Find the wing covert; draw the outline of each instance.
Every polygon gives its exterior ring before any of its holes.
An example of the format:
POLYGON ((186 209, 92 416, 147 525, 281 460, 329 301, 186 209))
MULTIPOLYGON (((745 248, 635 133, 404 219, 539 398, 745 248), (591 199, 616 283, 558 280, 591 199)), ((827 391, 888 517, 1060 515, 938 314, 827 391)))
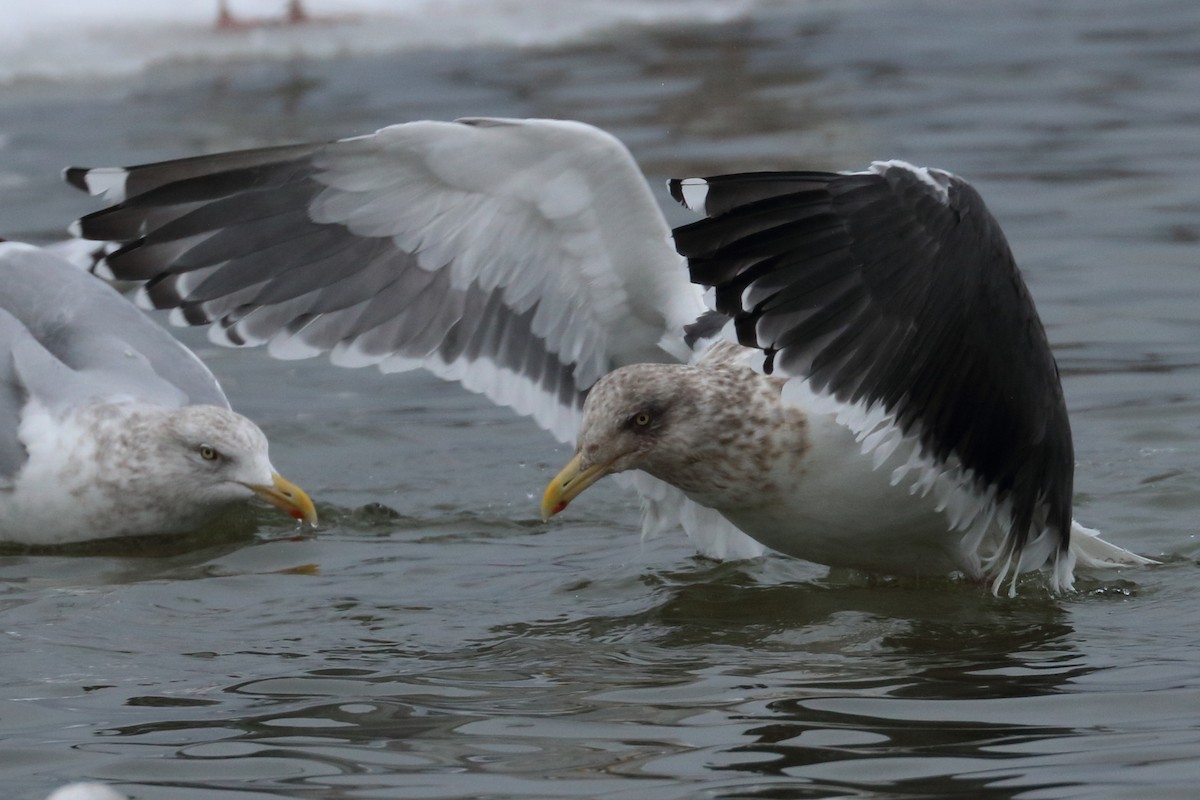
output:
POLYGON ((348 140, 200 157, 118 170, 68 170, 67 179, 81 188, 110 191, 121 202, 80 219, 76 232, 86 238, 126 242, 107 262, 117 278, 146 281, 144 295, 154 307, 178 309, 177 322, 212 325, 213 340, 239 345, 269 343, 271 354, 289 359, 330 351, 335 363, 395 370, 423 367, 528 414, 563 439, 571 439, 584 392, 603 374, 622 363, 683 358, 682 328, 704 309, 668 241, 669 230, 629 152, 614 137, 582 123, 547 120, 463 120, 407 123, 348 140))

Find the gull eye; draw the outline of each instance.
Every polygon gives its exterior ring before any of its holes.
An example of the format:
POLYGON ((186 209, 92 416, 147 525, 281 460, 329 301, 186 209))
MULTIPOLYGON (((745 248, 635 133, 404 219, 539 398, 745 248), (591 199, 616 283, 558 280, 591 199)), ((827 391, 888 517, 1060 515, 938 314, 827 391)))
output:
POLYGON ((210 445, 206 444, 200 444, 197 450, 201 458, 207 461, 214 461, 218 459, 220 455, 216 449, 210 445))
POLYGON ((647 427, 651 421, 651 415, 645 410, 634 415, 631 420, 633 425, 636 427, 647 427))

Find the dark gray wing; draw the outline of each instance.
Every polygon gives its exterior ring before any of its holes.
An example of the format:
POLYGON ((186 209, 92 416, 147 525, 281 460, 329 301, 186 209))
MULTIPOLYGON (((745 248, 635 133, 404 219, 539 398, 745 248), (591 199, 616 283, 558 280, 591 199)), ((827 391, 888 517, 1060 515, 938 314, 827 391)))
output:
POLYGON ((956 456, 983 493, 994 487, 997 504, 1011 501, 1014 551, 1048 525, 1065 549, 1072 521, 1073 445, 1057 369, 1041 322, 1000 227, 970 184, 948 173, 887 161, 863 173, 786 172, 733 175, 670 182, 674 198, 710 217, 675 230, 676 249, 688 259, 693 281, 714 288, 716 309, 733 319, 740 342, 766 351, 765 370, 806 378, 815 390, 831 393, 844 402, 882 404, 906 433, 917 435, 926 454, 946 463, 956 456))
POLYGON ((128 242, 106 261, 117 278, 145 281, 145 293, 155 307, 179 309, 181 322, 213 324, 214 339, 238 345, 266 343, 274 356, 291 359, 329 352, 334 363, 350 366, 376 364, 386 372, 423 367, 529 415, 564 441, 573 438, 583 392, 614 366, 640 361, 686 358, 681 329, 704 309, 669 241, 669 229, 630 153, 614 137, 582 123, 548 120, 468 120, 457 122, 413 122, 338 142, 222 154, 124 169, 67 170, 69 182, 120 202, 80 220, 76 232, 87 238, 128 242))

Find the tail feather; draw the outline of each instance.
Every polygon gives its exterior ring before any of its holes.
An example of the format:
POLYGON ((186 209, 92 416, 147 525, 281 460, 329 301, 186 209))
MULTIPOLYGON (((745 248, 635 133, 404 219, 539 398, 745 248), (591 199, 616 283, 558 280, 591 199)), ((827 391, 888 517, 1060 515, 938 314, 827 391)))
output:
POLYGON ((1155 560, 1139 555, 1106 541, 1100 537, 1097 530, 1086 528, 1073 520, 1070 541, 1070 550, 1075 557, 1078 566, 1092 568, 1111 568, 1123 566, 1158 564, 1155 560))

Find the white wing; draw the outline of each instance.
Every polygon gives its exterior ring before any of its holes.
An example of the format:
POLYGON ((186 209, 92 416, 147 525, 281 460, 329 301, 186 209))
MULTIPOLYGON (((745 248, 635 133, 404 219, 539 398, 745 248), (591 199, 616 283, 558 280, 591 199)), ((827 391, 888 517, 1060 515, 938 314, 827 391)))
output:
POLYGON ((669 242, 670 231, 630 153, 613 136, 580 122, 476 119, 453 122, 412 122, 353 139, 207 156, 122 169, 67 170, 68 181, 121 203, 81 219, 76 232, 87 238, 128 242, 107 260, 114 277, 147 282, 143 296, 157 307, 178 309, 178 319, 193 324, 213 323, 213 339, 234 344, 267 344, 273 356, 292 359, 328 352, 335 363, 351 366, 375 364, 387 372, 423 367, 532 417, 564 442, 573 439, 584 392, 604 373, 623 364, 686 358, 681 329, 704 310, 699 294, 669 242))
MULTIPOLYGON (((276 358, 308 357, 323 352, 346 367, 375 364, 387 372, 423 367, 533 418, 562 441, 574 441, 584 392, 613 367, 640 362, 688 359, 682 330, 706 310, 670 240, 670 231, 633 157, 617 139, 593 127, 570 121, 472 119, 452 123, 424 121, 388 127, 371 135, 329 143, 227 153, 135 167, 67 170, 70 183, 119 203, 79 221, 76 233, 91 239, 129 243, 106 260, 114 278, 148 282, 142 296, 157 307, 178 309, 178 322, 209 324, 217 342, 267 345, 276 358)), ((718 515, 647 475, 633 481, 643 499, 646 531, 682 526, 702 552, 719 558, 757 555, 763 549, 718 515)))
POLYGON ((643 538, 652 538, 682 529, 700 553, 711 558, 722 560, 746 559, 760 556, 767 550, 762 544, 745 534, 716 510, 699 504, 687 497, 681 490, 642 471, 633 471, 615 476, 635 489, 641 498, 643 538))

